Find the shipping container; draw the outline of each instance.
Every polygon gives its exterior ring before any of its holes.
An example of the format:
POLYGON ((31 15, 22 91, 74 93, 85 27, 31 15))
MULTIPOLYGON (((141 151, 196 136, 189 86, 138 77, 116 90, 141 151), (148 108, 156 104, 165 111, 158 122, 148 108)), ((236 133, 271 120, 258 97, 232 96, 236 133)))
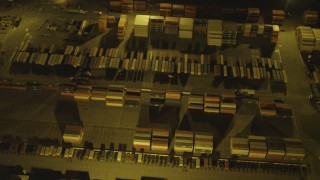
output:
POLYGON ((204 99, 203 95, 194 94, 190 94, 188 101, 188 109, 192 109, 203 110, 204 104, 204 99))
POLYGON ((262 136, 250 136, 248 137, 249 141, 249 145, 250 149, 249 148, 249 153, 248 157, 250 158, 259 159, 265 159, 267 154, 267 149, 266 138, 262 136))
POLYGON ((181 96, 180 91, 171 90, 167 90, 165 95, 166 103, 179 103, 181 98, 181 96))
POLYGON ((288 118, 293 118, 293 108, 291 104, 281 103, 276 103, 275 105, 277 113, 277 117, 288 118))
POLYGON ((302 140, 298 139, 290 138, 284 138, 283 141, 284 139, 286 153, 284 157, 285 160, 296 161, 303 161, 305 157, 305 151, 304 146, 302 140))
POLYGON ((121 107, 123 106, 124 96, 124 86, 118 85, 109 85, 106 97, 106 106, 112 106, 121 107))
POLYGON ((61 157, 62 153, 62 148, 63 150, 62 146, 59 146, 57 150, 56 155, 57 156, 61 157))
POLYGON ((71 147, 70 149, 69 147, 68 157, 71 158, 74 156, 74 151, 75 149, 71 147))
POLYGON ((267 143, 268 151, 266 157, 266 159, 275 160, 283 160, 286 152, 285 149, 285 144, 283 140, 284 139, 278 138, 267 138, 267 143))
POLYGON ((273 99, 260 98, 259 101, 259 106, 260 116, 276 116, 276 113, 275 104, 273 100, 273 99))
POLYGON ((194 133, 191 131, 185 131, 177 130, 175 131, 174 142, 174 151, 177 152, 182 152, 180 153, 187 152, 193 152, 193 145, 194 133))
POLYGON ((248 138, 244 138, 232 137, 230 140, 230 145, 231 155, 240 156, 248 156, 249 152, 249 142, 248 138))
POLYGON ((150 106, 164 106, 165 102, 165 91, 159 90, 155 90, 151 92, 150 97, 150 106))
POLYGON ((215 113, 219 113, 220 111, 220 96, 208 93, 205 93, 204 102, 204 112, 215 113))
POLYGON ((154 151, 162 151, 167 152, 168 150, 168 149, 169 131, 165 129, 153 129, 152 134, 151 150, 154 151))
POLYGON ((126 88, 125 93, 125 95, 124 102, 126 106, 138 106, 140 103, 140 99, 141 93, 140 89, 132 88, 126 88))
POLYGON ((199 154, 211 154, 213 151, 213 144, 214 142, 213 135, 212 133, 200 132, 195 132, 194 137, 194 147, 193 152, 199 154))
POLYGON ((220 113, 233 114, 237 113, 236 112, 236 106, 235 99, 235 95, 231 93, 223 93, 222 95, 221 93, 220 109, 220 113))
POLYGON ((94 152, 96 152, 94 150, 90 150, 89 157, 88 158, 89 160, 93 160, 94 156, 94 152))
POLYGON ((134 137, 134 143, 133 141, 134 148, 138 149, 137 150, 141 149, 148 150, 146 151, 150 150, 151 143, 152 129, 148 128, 137 128, 134 137))
POLYGON ((122 162, 123 156, 122 151, 118 151, 117 156, 117 162, 122 162))
POLYGON ((84 131, 83 127, 78 125, 66 125, 65 128, 63 135, 63 138, 64 142, 75 143, 80 143, 82 140, 83 135, 84 131))

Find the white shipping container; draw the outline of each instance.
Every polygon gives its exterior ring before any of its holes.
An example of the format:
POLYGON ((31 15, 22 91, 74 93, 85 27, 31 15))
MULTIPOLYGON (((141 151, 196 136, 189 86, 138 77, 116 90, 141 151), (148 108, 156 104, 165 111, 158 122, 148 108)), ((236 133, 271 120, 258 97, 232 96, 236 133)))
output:
POLYGON ((46 147, 44 146, 42 146, 40 152, 40 156, 44 156, 45 154, 46 147))
POLYGON ((228 75, 227 70, 227 66, 225 64, 223 67, 224 77, 227 77, 228 75))
POLYGON ((137 163, 140 164, 142 163, 142 154, 140 153, 136 153, 138 156, 137 163))
POLYGON ((68 157, 71 158, 73 157, 74 152, 74 148, 70 148, 69 150, 68 157))
POLYGON ((66 148, 64 154, 64 158, 68 158, 69 156, 69 148, 66 148))
POLYGON ((158 71, 159 61, 157 60, 155 60, 155 69, 153 69, 157 72, 158 71))
POLYGON ((94 154, 94 150, 90 150, 89 157, 88 159, 91 160, 93 160, 94 154))
POLYGON ((45 150, 45 156, 49 156, 51 154, 50 151, 51 147, 46 147, 45 150))
POLYGON ((60 146, 59 146, 56 153, 56 156, 61 156, 62 151, 62 147, 60 146))
POLYGON ((17 53, 17 51, 14 51, 10 57, 9 62, 10 63, 12 63, 17 53))
POLYGON ((191 66, 191 75, 194 75, 194 62, 192 62, 188 64, 191 66))
POLYGON ((18 62, 21 63, 22 63, 25 56, 26 52, 21 52, 22 56, 21 54, 21 57, 20 57, 18 62))
POLYGON ((49 66, 53 66, 53 62, 54 54, 51 54, 49 58, 48 63, 49 66))
POLYGON ((22 51, 26 51, 29 46, 30 42, 30 39, 28 39, 26 43, 25 42, 22 48, 22 51))
POLYGON ((36 53, 32 53, 29 60, 29 64, 32 64, 33 63, 35 59, 36 53))
POLYGON ((119 151, 117 157, 117 162, 121 162, 122 160, 122 151, 119 151))
POLYGON ((94 50, 93 51, 92 56, 96 57, 96 56, 98 52, 98 48, 96 47, 92 49, 94 50))
POLYGON ((74 51, 74 55, 78 56, 76 55, 78 55, 80 50, 80 46, 76 46, 75 50, 74 51))
POLYGON ((23 52, 18 52, 18 54, 16 58, 15 59, 16 62, 20 62, 21 57, 23 54, 23 52))

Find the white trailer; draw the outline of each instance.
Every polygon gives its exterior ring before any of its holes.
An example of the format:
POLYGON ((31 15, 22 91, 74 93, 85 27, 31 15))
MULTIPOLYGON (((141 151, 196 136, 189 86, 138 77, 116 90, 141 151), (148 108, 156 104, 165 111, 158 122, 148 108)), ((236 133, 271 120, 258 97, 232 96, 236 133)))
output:
POLYGON ((9 62, 10 63, 14 62, 14 59, 17 54, 17 51, 14 51, 10 57, 9 62))
POLYGON ((69 150, 68 157, 71 158, 73 157, 74 152, 74 148, 70 148, 69 150))
POLYGON ((84 29, 87 23, 87 21, 85 20, 83 20, 79 29, 78 33, 76 33, 80 36, 82 36, 84 29))

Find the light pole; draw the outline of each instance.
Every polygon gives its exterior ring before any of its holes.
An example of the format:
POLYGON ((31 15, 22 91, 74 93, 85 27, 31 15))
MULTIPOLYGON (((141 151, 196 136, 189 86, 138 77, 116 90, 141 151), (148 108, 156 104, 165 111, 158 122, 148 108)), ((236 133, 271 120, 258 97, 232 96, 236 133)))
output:
POLYGON ((288 8, 290 0, 286 0, 285 13, 285 17, 287 14, 288 8))

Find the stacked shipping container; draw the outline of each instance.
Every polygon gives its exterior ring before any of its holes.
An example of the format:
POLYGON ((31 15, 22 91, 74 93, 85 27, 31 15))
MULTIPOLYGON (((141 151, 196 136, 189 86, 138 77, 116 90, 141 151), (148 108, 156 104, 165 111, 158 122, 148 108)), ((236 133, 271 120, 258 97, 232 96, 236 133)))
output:
POLYGON ((258 159, 264 159, 266 156, 267 152, 268 148, 267 150, 266 138, 261 136, 250 136, 248 137, 249 141, 249 145, 250 149, 248 156, 248 157, 258 159))
POLYGON ((282 139, 278 138, 267 138, 267 143, 268 151, 266 157, 267 159, 276 160, 280 160, 284 159, 285 153, 286 153, 285 149, 285 145, 282 139))
POLYGON ((174 151, 177 152, 183 153, 184 152, 191 152, 193 151, 193 147, 194 133, 191 131, 185 131, 177 130, 175 131, 174 144, 174 151))
POLYGON ((134 140, 133 144, 137 151, 141 149, 143 149, 149 151, 150 149, 151 143, 150 145, 151 139, 151 135, 152 129, 148 128, 137 128, 134 136, 134 140))
POLYGON ((231 155, 240 156, 248 156, 249 152, 249 142, 248 138, 238 138, 234 137, 230 139, 230 145, 231 155))
POLYGON ((103 33, 107 31, 107 21, 108 15, 104 14, 101 14, 98 20, 98 26, 99 32, 102 32, 103 33))
POLYGON ((223 113, 231 114, 235 114, 236 112, 236 106, 235 99, 235 95, 231 93, 223 93, 221 96, 220 112, 223 113))
POLYGON ((305 151, 303 145, 302 140, 290 138, 284 138, 285 147, 286 153, 284 157, 285 160, 302 161, 304 159, 305 155, 305 151))
POLYGON ((82 141, 83 133, 84 133, 83 128, 82 126, 72 125, 66 125, 65 128, 63 135, 63 138, 64 142, 75 143, 80 143, 82 141))
POLYGON ((188 109, 193 109, 202 110, 203 108, 203 95, 200 95, 192 94, 189 96, 188 105, 188 109))
POLYGON ((168 147, 169 131, 164 129, 153 129, 152 135, 151 150, 154 151, 162 151, 166 152, 168 151, 168 147))
POLYGON ((106 95, 106 106, 113 106, 122 107, 123 105, 124 94, 124 90, 123 86, 115 85, 111 85, 108 87, 108 91, 106 95))
POLYGON ((206 92, 204 99, 204 112, 216 113, 220 113, 220 96, 207 93, 206 92))
POLYGON ((211 154, 213 151, 213 141, 214 143, 213 134, 211 133, 199 132, 195 132, 194 139, 194 147, 193 152, 196 153, 207 154, 211 154))
POLYGON ((125 100, 125 105, 130 106, 138 106, 140 103, 140 99, 141 93, 140 89, 134 88, 126 88, 124 102, 125 100))

